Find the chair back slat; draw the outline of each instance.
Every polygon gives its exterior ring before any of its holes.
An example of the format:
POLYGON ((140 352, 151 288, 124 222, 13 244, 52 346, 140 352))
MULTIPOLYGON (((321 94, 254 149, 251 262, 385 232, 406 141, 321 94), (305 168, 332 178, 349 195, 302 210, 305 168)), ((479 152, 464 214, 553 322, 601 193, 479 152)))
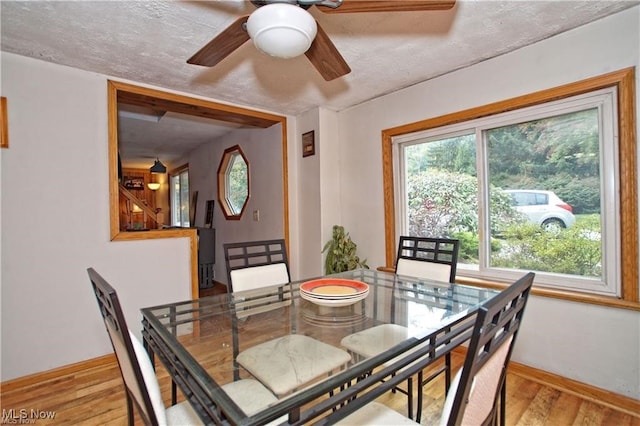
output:
POLYGON ((454 283, 455 279, 459 248, 459 240, 446 238, 415 237, 405 236, 400 236, 398 250, 396 261, 396 273, 402 275, 407 275, 425 278, 429 278, 454 283))
POLYGON ((492 299, 483 304, 478 311, 476 321, 464 364, 459 377, 459 382, 453 395, 447 398, 445 408, 446 424, 450 426, 465 424, 490 424, 495 420, 499 393, 505 379, 508 365, 535 275, 530 272, 518 280, 492 299), (450 407, 450 412, 446 411, 450 407))
POLYGON ((92 268, 88 268, 88 272, 94 293, 119 365, 126 391, 129 396, 133 401, 145 424, 152 425, 158 425, 158 419, 149 394, 149 390, 145 382, 134 348, 131 336, 115 289, 92 268))

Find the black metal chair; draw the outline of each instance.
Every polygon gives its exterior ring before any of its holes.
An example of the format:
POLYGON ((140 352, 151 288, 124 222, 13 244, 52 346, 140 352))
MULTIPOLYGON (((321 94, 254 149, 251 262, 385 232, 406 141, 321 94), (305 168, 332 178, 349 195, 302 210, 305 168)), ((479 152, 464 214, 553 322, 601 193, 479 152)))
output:
POLYGON ((161 424, 176 425, 192 425, 203 424, 189 403, 185 402, 171 406, 167 410, 164 404, 153 366, 149 357, 142 344, 128 329, 117 294, 114 288, 101 277, 93 268, 89 268, 88 272, 94 293, 118 362, 125 387, 129 426, 134 424, 133 405, 137 409, 145 425, 157 425, 161 424))
MULTIPOLYGON (((451 392, 446 397, 440 423, 441 425, 456 426, 464 424, 477 425, 485 425, 496 424, 498 419, 503 424, 505 419, 504 386, 508 366, 527 303, 535 274, 530 272, 525 275, 479 308, 476 318, 471 339, 463 366, 452 382, 451 392), (498 403, 500 399, 503 403, 498 414, 498 403)), ((360 426, 386 424, 420 424, 408 420, 398 413, 382 404, 373 402, 367 405, 339 422, 340 425, 356 425, 360 426)), ((419 394, 418 403, 422 404, 422 398, 419 394)))
MULTIPOLYGON (((396 274, 454 283, 460 242, 456 239, 400 236, 395 270, 396 274)), ((387 342, 389 347, 404 341, 408 336, 408 331, 406 327, 395 324, 384 324, 347 336, 342 340, 341 344, 354 354, 364 357, 371 357, 380 351, 380 342, 387 342)), ((451 381, 451 354, 446 354, 443 366, 434 371, 426 378, 420 376, 418 392, 422 392, 422 386, 445 372, 445 388, 448 393, 451 381)), ((408 398, 408 412, 409 418, 413 418, 413 377, 408 377, 406 390, 398 387, 393 390, 406 394, 408 398)), ((420 418, 420 405, 415 418, 420 418)))
POLYGON ((398 275, 407 275, 444 281, 454 283, 455 281, 459 248, 459 240, 455 239, 441 238, 420 237, 400 236, 395 271, 398 275))
MULTIPOLYGON (((432 279, 454 283, 456 274, 459 249, 459 240, 447 238, 415 237, 407 236, 400 236, 396 264, 396 274, 413 276, 432 279)), ((418 380, 418 394, 422 396, 422 388, 441 374, 445 373, 445 392, 448 393, 451 385, 451 354, 447 353, 443 365, 431 373, 425 378, 419 375, 418 380)), ((412 382, 411 377, 408 381, 407 394, 409 399, 413 399, 412 390, 412 382)), ((420 420, 421 412, 421 406, 419 403, 416 418, 420 420)), ((396 389, 404 392, 401 388, 396 389)))
MULTIPOLYGON (((250 373, 278 396, 283 396, 302 387, 306 383, 345 365, 350 361, 351 357, 347 352, 319 341, 308 336, 296 334, 296 324, 292 322, 290 330, 282 336, 240 351, 239 333, 234 331, 233 336, 234 363, 250 373), (281 348, 288 348, 285 353, 281 348)), ((243 292, 236 301, 236 315, 231 319, 235 331, 238 327, 238 322, 251 316, 265 313, 281 307, 291 305, 291 293, 284 290, 290 280, 287 253, 284 239, 268 240, 223 244, 229 287, 231 293, 243 292), (282 285, 277 292, 265 293, 262 288, 282 285)), ((239 369, 235 368, 234 374, 239 378, 239 369)))
MULTIPOLYGON (((141 342, 128 329, 117 294, 114 288, 93 269, 89 267, 88 274, 117 359, 125 386, 129 426, 134 425, 133 404, 139 412, 145 425, 160 425, 193 426, 202 424, 201 420, 188 402, 179 403, 168 408, 165 407, 153 365, 141 342)), ((277 398, 256 380, 243 379, 220 386, 240 408, 250 415, 277 401, 277 398)), ((279 422, 285 419, 280 417, 279 422)))

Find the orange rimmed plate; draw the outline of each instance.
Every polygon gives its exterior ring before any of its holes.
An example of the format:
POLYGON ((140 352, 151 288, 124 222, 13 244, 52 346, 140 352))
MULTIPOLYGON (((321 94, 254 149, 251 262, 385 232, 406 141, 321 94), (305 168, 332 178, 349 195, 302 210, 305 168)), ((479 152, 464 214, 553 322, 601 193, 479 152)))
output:
POLYGON ((301 298, 317 305, 331 307, 342 307, 352 305, 364 299, 368 296, 368 291, 359 294, 351 297, 337 297, 331 298, 319 297, 315 297, 311 295, 301 291, 300 296, 301 298))
POLYGON ((301 293, 306 294, 313 297, 327 299, 336 299, 351 298, 359 296, 368 292, 369 288, 368 284, 355 280, 339 278, 323 278, 319 279, 313 280, 301 284, 300 289, 301 293))

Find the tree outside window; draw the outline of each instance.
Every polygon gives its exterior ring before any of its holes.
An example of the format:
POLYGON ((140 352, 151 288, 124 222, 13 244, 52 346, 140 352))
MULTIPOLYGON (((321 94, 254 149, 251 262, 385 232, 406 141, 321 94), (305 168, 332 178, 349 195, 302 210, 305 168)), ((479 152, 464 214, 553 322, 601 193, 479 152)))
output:
MULTIPOLYGON (((486 273, 534 271, 552 274, 557 282, 562 275, 568 280, 590 281, 589 285, 597 291, 607 292, 600 283, 608 280, 603 263, 604 242, 602 237, 604 227, 602 186, 602 169, 614 174, 615 165, 603 166, 601 151, 607 140, 611 146, 613 137, 606 131, 614 126, 601 126, 601 122, 613 122, 613 116, 607 116, 601 102, 587 98, 579 108, 572 101, 565 107, 539 108, 523 120, 521 114, 504 116, 422 133, 399 143, 403 167, 404 221, 401 227, 407 235, 455 238, 460 240, 460 266, 486 273)), ((610 95, 602 95, 607 101, 611 105, 610 95)))

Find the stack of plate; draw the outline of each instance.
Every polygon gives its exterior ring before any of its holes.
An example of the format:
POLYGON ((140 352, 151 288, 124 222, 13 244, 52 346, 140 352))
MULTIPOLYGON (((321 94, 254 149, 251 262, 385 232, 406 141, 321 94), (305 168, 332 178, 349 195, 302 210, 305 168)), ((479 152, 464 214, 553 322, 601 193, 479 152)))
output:
POLYGON ((302 298, 318 305, 335 307, 348 306, 354 304, 368 296, 369 288, 368 284, 360 281, 340 278, 322 278, 303 283, 300 287, 300 294, 302 298))

